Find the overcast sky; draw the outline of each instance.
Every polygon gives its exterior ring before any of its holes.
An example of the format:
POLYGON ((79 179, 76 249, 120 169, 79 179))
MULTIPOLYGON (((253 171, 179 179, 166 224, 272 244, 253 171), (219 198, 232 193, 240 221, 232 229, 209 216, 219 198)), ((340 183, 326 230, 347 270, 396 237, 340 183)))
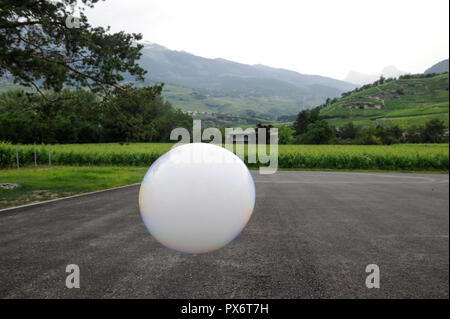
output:
POLYGON ((401 70, 413 73, 422 72, 433 64, 449 57, 449 0, 380 0, 374 1, 360 0, 189 0, 106 0, 87 12, 92 25, 111 26, 112 31, 140 32, 145 40, 164 45, 170 49, 184 51, 208 58, 222 58, 248 64, 261 64, 289 69, 302 73, 321 75, 344 79, 350 69, 367 73, 380 73, 385 66, 394 65, 401 70))

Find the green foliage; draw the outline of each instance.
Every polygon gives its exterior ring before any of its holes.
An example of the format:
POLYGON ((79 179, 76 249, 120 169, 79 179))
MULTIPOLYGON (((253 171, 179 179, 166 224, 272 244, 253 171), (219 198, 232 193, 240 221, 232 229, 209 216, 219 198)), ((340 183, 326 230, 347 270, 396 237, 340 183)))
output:
POLYGON ((306 110, 302 110, 298 115, 297 119, 294 123, 294 126, 296 135, 300 135, 305 133, 307 129, 307 127, 309 123, 308 111, 306 110))
MULTIPOLYGON (((329 143, 332 138, 334 134, 333 128, 329 125, 327 121, 320 119, 320 111, 319 107, 314 109, 301 111, 298 115, 297 119, 293 126, 294 126, 296 138, 296 143, 303 144, 325 144, 329 143)), ((327 99, 327 103, 331 102, 327 99)))
POLYGON ((297 140, 299 144, 328 144, 331 140, 334 134, 334 130, 328 123, 326 120, 318 120, 309 124, 305 133, 299 136, 298 136, 297 140))
POLYGON ((399 141, 402 136, 402 130, 397 126, 391 127, 377 126, 375 130, 375 134, 380 141, 383 145, 389 145, 400 142, 399 141))
POLYGON ((446 128, 444 123, 442 120, 438 119, 434 119, 430 121, 429 121, 425 126, 422 133, 422 141, 425 142, 438 143, 440 138, 444 133, 446 128))
POLYGON ((356 126, 351 122, 339 128, 336 142, 340 144, 351 144, 374 145, 379 144, 388 145, 398 143, 439 143, 448 142, 448 135, 446 135, 446 128, 444 122, 438 119, 434 119, 429 121, 426 125, 420 126, 411 126, 404 130, 397 125, 392 126, 374 125, 362 127, 363 126, 356 126))
POLYGON ((319 120, 319 109, 315 108, 317 109, 309 110, 304 110, 299 113, 297 117, 297 119, 294 123, 295 135, 300 135, 306 133, 309 124, 311 124, 319 120))
POLYGON ((376 127, 371 126, 370 127, 364 128, 361 133, 361 137, 357 140, 357 144, 366 145, 377 145, 382 144, 382 143, 379 137, 377 137, 377 132, 375 128, 376 127))
POLYGON ((193 119, 187 115, 173 109, 170 104, 161 97, 161 86, 135 88, 127 87, 125 92, 118 89, 113 92, 109 99, 103 100, 90 91, 80 89, 74 90, 65 89, 58 93, 50 93, 47 99, 37 94, 27 93, 21 90, 8 91, 0 94, 0 140, 9 141, 16 143, 82 143, 128 141, 162 142, 169 141, 170 133, 174 127, 180 127, 191 128, 193 119))
POLYGON ((136 41, 141 39, 141 34, 127 34, 123 32, 113 33, 109 32, 109 28, 95 27, 90 26, 84 13, 85 9, 93 7, 98 0, 84 0, 80 1, 72 0, 50 1, 20 0, 0 0, 0 77, 5 75, 13 77, 14 82, 26 86, 33 86, 37 88, 40 84, 46 89, 51 89, 59 91, 65 86, 75 86, 90 87, 93 91, 106 93, 110 87, 118 87, 118 83, 124 79, 123 74, 127 73, 141 81, 146 71, 139 66, 137 62, 141 55, 142 45, 135 45, 136 41), (73 7, 78 6, 80 24, 75 27, 67 25, 66 20, 72 15, 73 7))
POLYGON ((360 128, 354 125, 353 122, 350 122, 340 128, 339 135, 342 139, 349 139, 353 140, 358 138, 360 136, 361 132, 360 133, 360 128))
POLYGON ((294 140, 293 136, 294 130, 288 126, 284 125, 282 125, 278 127, 278 139, 279 144, 285 145, 288 144, 292 144, 293 140, 294 140))

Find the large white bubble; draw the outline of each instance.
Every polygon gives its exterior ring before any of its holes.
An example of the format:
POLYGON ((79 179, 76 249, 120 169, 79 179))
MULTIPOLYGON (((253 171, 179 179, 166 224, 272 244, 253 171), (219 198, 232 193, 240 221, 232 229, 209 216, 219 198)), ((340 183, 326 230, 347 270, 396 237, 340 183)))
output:
POLYGON ((253 212, 255 200, 255 189, 253 180, 249 171, 244 163, 233 153, 217 145, 201 143, 193 143, 176 147, 165 154, 155 161, 146 174, 142 183, 139 196, 139 205, 142 218, 147 228, 154 238, 167 247, 179 251, 189 253, 203 253, 213 251, 226 245, 239 235, 248 222, 253 212))

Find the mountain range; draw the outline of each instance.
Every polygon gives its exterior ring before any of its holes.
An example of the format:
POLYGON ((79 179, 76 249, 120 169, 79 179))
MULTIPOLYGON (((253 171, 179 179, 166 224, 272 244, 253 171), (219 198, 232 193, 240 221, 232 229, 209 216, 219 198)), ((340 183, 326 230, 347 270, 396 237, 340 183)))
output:
MULTIPOLYGON (((291 118, 304 109, 309 109, 320 105, 328 98, 340 97, 343 92, 348 92, 361 85, 374 82, 382 75, 387 78, 397 77, 406 73, 393 66, 386 67, 378 74, 366 74, 354 71, 350 71, 345 81, 338 80, 323 76, 304 74, 288 70, 261 65, 248 65, 219 58, 211 59, 198 56, 182 51, 174 51, 160 45, 148 42, 143 42, 142 56, 139 62, 141 66, 148 71, 145 78, 144 84, 165 83, 163 94, 171 103, 174 107, 203 120, 205 124, 210 126, 254 124, 261 122, 272 122, 282 118, 291 118)), ((448 72, 449 64, 448 59, 438 63, 425 71, 425 73, 439 73, 448 72)), ((0 81, 0 91, 18 87, 11 83, 12 79, 4 76, 0 81)), ((131 81, 131 78, 125 75, 125 81, 131 81)))
POLYGON ((182 51, 175 51, 154 43, 144 42, 140 66, 149 71, 146 77, 146 84, 165 82, 164 94, 175 107, 187 111, 206 113, 225 114, 235 117, 274 120, 283 115, 297 114, 302 109, 310 108, 321 104, 329 97, 337 97, 343 92, 353 89, 356 85, 343 81, 321 76, 302 74, 292 71, 274 68, 262 65, 249 65, 230 61, 223 59, 210 59, 201 57, 182 51))

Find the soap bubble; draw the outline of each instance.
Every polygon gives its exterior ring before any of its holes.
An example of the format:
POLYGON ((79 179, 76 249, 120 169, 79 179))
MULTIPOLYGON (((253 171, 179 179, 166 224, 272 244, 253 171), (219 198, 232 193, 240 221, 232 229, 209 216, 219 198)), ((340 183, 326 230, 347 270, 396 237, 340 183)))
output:
POLYGON ((151 165, 142 182, 139 197, 139 204, 141 216, 147 228, 154 238, 166 247, 182 252, 191 253, 204 253, 213 251, 226 245, 236 238, 248 223, 253 211, 255 200, 255 187, 251 174, 241 159, 231 152, 217 145, 202 143, 195 143, 179 146, 174 148, 162 156, 151 165))

